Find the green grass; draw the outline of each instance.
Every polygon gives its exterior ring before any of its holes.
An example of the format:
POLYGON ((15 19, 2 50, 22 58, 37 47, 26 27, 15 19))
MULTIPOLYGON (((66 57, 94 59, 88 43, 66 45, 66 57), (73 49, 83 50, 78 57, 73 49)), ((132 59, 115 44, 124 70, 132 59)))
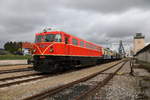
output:
POLYGON ((27 56, 19 55, 0 55, 0 60, 17 60, 30 59, 31 57, 32 56, 26 55, 27 56))

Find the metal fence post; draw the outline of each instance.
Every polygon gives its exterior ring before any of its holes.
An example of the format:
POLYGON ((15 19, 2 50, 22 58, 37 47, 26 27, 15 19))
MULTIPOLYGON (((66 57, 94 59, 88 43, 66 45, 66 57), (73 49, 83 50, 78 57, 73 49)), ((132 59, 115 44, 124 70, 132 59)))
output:
POLYGON ((131 70, 130 71, 130 75, 134 76, 134 69, 133 71, 134 64, 134 58, 131 58, 130 62, 130 66, 131 70))

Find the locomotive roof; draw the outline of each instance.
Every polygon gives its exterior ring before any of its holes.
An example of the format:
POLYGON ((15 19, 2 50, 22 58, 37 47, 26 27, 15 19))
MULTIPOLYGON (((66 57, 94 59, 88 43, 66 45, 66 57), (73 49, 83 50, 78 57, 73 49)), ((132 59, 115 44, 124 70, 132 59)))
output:
POLYGON ((105 48, 99 45, 88 41, 77 37, 71 34, 67 33, 63 31, 58 31, 55 30, 46 32, 36 33, 36 35, 38 35, 43 34, 41 35, 52 33, 56 34, 57 33, 64 34, 72 37, 79 40, 84 41, 87 43, 89 43, 93 45, 98 47, 103 48, 106 50, 113 52, 115 52, 110 49, 106 48, 105 48))
POLYGON ((50 31, 48 32, 36 33, 36 35, 42 35, 52 33, 56 34, 57 33, 68 35, 76 39, 87 42, 88 43, 89 43, 98 47, 103 47, 99 45, 88 41, 77 37, 71 34, 65 33, 67 32, 59 31, 50 31))

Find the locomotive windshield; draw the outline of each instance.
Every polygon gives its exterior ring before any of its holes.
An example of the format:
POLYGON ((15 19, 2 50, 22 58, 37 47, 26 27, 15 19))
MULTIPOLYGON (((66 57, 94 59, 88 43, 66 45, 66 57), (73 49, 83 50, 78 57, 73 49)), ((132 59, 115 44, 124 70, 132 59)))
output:
POLYGON ((59 34, 48 34, 46 35, 37 35, 36 38, 36 42, 35 40, 36 43, 43 42, 61 42, 62 40, 61 35, 59 34))

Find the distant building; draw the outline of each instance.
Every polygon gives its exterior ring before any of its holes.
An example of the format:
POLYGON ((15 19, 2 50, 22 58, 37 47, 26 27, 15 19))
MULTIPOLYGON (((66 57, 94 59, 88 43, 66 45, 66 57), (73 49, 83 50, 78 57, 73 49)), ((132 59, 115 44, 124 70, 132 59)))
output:
POLYGON ((33 44, 29 42, 23 42, 22 45, 22 49, 23 55, 31 55, 31 51, 33 46, 33 44))
POLYGON ((134 40, 133 47, 134 45, 133 50, 134 54, 135 54, 143 48, 144 48, 145 44, 145 37, 141 34, 143 33, 136 33, 135 37, 134 35, 134 40))

